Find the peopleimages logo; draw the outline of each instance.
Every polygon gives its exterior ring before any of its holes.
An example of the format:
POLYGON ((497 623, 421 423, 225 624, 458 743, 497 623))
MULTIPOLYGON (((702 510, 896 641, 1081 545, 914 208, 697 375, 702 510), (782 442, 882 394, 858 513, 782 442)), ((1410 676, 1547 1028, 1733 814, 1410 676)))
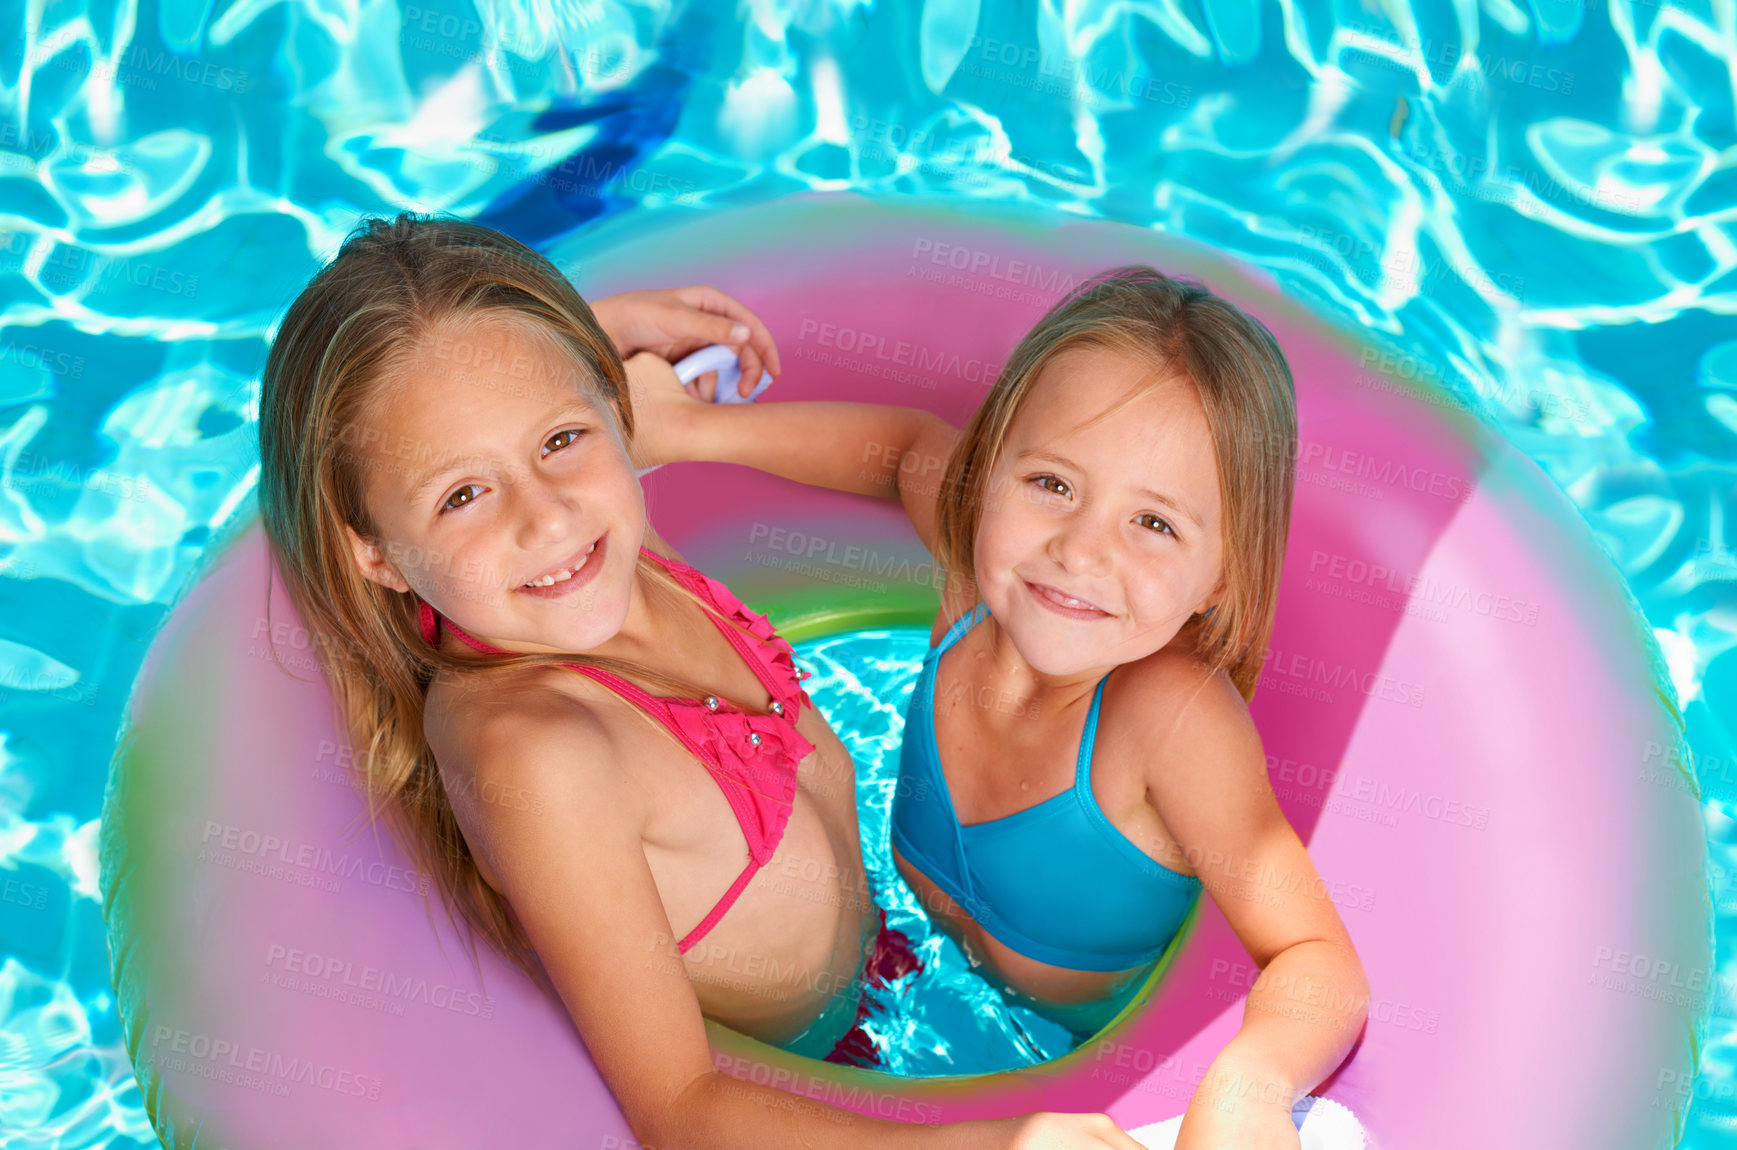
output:
POLYGON ((1046 269, 1040 264, 1007 256, 996 252, 920 237, 914 241, 911 258, 961 272, 1061 295, 1079 284, 1078 277, 1055 268, 1046 269))
POLYGON ((0 345, 0 369, 12 364, 25 369, 45 370, 53 374, 75 379, 83 378, 84 358, 32 343, 0 345))
POLYGON ((878 365, 909 368, 928 377, 924 384, 932 389, 934 376, 947 376, 985 385, 993 383, 1001 369, 1001 363, 963 356, 958 353, 897 339, 889 340, 885 334, 867 332, 843 325, 805 318, 798 328, 798 340, 842 353, 838 365, 860 371, 878 365), (854 357, 859 363, 843 357, 854 357))
POLYGON ((1477 615, 1535 626, 1542 606, 1535 601, 1468 585, 1451 580, 1396 569, 1355 557, 1314 549, 1309 560, 1307 587, 1323 577, 1353 585, 1384 589, 1405 597, 1412 602, 1443 608, 1462 609, 1477 615))
POLYGON ((941 1108, 936 1104, 879 1092, 860 1082, 843 1083, 811 1076, 795 1068, 769 1065, 756 1059, 734 1056, 714 1051, 713 1062, 718 1071, 730 1077, 780 1089, 833 1107, 867 1113, 876 1117, 910 1123, 935 1123, 940 1121, 941 1108))
POLYGON ((1276 647, 1268 647, 1262 668, 1262 685, 1284 693, 1299 694, 1324 702, 1334 701, 1332 691, 1346 688, 1369 697, 1421 708, 1425 698, 1425 686, 1381 672, 1367 671, 1341 663, 1332 663, 1308 654, 1284 651, 1276 647))
POLYGON ((290 1096, 295 1085, 304 1085, 350 1096, 378 1100, 384 1083, 380 1077, 308 1058, 292 1056, 256 1046, 247 1046, 232 1040, 159 1024, 153 1030, 150 1053, 159 1069, 196 1076, 280 1096, 290 1096))
POLYGON ((265 963, 267 983, 324 997, 334 997, 324 989, 360 992, 357 1005, 372 1006, 365 996, 376 996, 395 1005, 413 1002, 434 1009, 489 1019, 494 1014, 495 998, 412 975, 402 975, 382 968, 319 952, 272 942, 268 947, 265 963), (317 989, 306 983, 320 984, 317 989))
POLYGON ((1475 489, 1472 480, 1464 476, 1449 474, 1364 452, 1312 441, 1303 441, 1297 461, 1301 467, 1311 467, 1391 487, 1398 487, 1456 502, 1469 501, 1475 489))
POLYGON ((204 825, 197 861, 333 891, 338 890, 337 880, 353 878, 383 888, 426 894, 431 880, 413 868, 334 851, 326 847, 310 843, 296 843, 265 832, 209 820, 204 825))
POLYGON ((867 547, 756 521, 750 526, 749 545, 761 544, 768 550, 847 569, 862 571, 867 575, 893 582, 924 584, 938 588, 944 584, 946 574, 929 561, 917 561, 908 556, 890 552, 883 553, 867 547))

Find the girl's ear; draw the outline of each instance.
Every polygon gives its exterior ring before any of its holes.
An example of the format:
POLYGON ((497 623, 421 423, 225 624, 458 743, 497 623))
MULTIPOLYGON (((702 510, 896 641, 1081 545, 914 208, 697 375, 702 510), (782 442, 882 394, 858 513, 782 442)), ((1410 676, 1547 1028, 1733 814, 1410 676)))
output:
POLYGON ((1209 615, 1216 607, 1222 598, 1226 589, 1224 581, 1221 579, 1212 592, 1198 603, 1194 613, 1198 615, 1209 615))
POLYGON ((358 569, 364 578, 395 591, 406 592, 411 590, 410 586, 389 562, 377 544, 364 539, 346 523, 343 527, 358 569))

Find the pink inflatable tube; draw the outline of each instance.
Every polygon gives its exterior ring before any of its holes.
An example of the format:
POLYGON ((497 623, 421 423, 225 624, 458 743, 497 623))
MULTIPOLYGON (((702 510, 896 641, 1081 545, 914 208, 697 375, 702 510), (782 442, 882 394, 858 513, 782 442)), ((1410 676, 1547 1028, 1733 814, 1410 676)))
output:
MULTIPOLYGON (((713 282, 755 307, 779 338, 786 373, 766 401, 846 398, 925 406, 963 424, 1018 338, 1069 283, 1104 266, 1139 261, 1204 280, 1270 325, 1295 370, 1301 419, 1299 482, 1275 637, 1253 706, 1276 792, 1342 910, 1374 987, 1369 1023, 1353 1054, 1317 1092, 1349 1105, 1378 1145, 1412 1150, 1488 1143, 1635 1150, 1676 1145, 1696 1066, 1711 965, 1711 920, 1698 801, 1662 661, 1621 582, 1570 505, 1537 468, 1430 379, 1432 366, 1381 354, 1314 318, 1257 274, 1197 248, 1119 225, 808 197, 735 213, 605 227, 550 254, 589 297, 634 287, 713 282)), ((315 655, 277 581, 268 598, 269 557, 258 522, 237 526, 157 637, 135 689, 103 816, 100 871, 114 981, 139 1084, 166 1145, 238 1149, 631 1147, 631 1133, 562 1007, 489 952, 478 969, 387 833, 367 829, 315 655)), ((1099 1037, 1057 1062, 1004 1076, 913 1081, 802 1060, 713 1027, 720 1068, 859 1112, 909 1121, 944 1121, 1045 1109, 1106 1111, 1129 1129, 1181 1113, 1201 1073, 1239 1026, 1252 966, 1209 898, 1144 996, 1099 1037)), ((847 626, 929 619, 934 593, 909 575, 927 559, 894 504, 822 492, 723 466, 669 465, 645 479, 654 522, 692 560, 801 637, 847 626), (871 566, 789 549, 793 532, 878 556, 871 566)))

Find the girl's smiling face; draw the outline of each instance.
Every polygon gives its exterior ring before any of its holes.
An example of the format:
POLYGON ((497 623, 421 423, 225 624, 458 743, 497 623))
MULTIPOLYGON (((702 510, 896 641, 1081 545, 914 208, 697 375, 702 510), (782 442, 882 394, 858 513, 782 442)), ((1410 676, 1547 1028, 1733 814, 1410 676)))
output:
POLYGON ((1047 362, 1016 415, 993 471, 975 540, 975 573, 982 599, 1025 661, 1040 674, 1062 677, 1139 660, 1165 646, 1192 615, 1213 605, 1222 590, 1222 526, 1216 457, 1204 411, 1193 384, 1174 375, 1153 387, 1149 365, 1126 353, 1090 344, 1067 348, 1047 362))
POLYGON ((467 631, 512 651, 590 651, 617 635, 628 616, 639 549, 646 529, 643 495, 611 408, 592 392, 584 370, 526 322, 493 314, 427 341, 415 358, 373 399, 359 434, 341 437, 365 447, 366 504, 379 536, 370 542, 346 527, 357 563, 366 577, 392 589, 414 592, 467 631))

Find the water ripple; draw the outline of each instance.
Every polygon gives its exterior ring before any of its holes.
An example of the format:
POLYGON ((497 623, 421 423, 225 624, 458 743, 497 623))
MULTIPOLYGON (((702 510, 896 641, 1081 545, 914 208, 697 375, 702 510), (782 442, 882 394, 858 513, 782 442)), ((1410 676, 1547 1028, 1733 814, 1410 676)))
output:
MULTIPOLYGON (((991 5, 969 0, 749 0, 738 14, 696 1, 431 0, 403 7, 391 0, 26 0, 19 36, 0 37, 0 619, 0 638, 29 652, 90 651, 70 686, 0 698, 0 857, 52 876, 72 913, 94 913, 81 843, 99 806, 113 724, 153 623, 193 569, 212 527, 251 500, 257 371, 283 306, 362 212, 453 210, 540 244, 620 212, 721 207, 809 189, 1018 200, 1194 237, 1244 258, 1291 294, 1422 361, 1439 365, 1577 504, 1652 623, 1685 708, 1718 876, 1737 874, 1737 360, 1737 68, 1737 12, 1731 0, 1462 0, 1444 4, 1222 0, 991 5), (43 747, 55 748, 54 788, 44 787, 43 747)), ((1 926, 0 1056, 5 1083, 0 1145, 139 1146, 151 1140, 116 1035, 98 934, 68 929, 66 950, 45 952, 1 926)), ((1722 1146, 1737 1123, 1737 1027, 1720 995, 1684 1146, 1722 1146)), ((1716 943, 1721 986, 1737 985, 1737 927, 1722 913, 1716 943)))

